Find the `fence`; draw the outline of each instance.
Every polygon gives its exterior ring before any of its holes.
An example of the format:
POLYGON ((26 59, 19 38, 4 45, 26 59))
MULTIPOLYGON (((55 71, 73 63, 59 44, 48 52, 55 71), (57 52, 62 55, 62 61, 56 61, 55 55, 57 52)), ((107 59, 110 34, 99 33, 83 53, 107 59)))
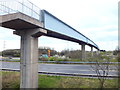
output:
POLYGON ((36 6, 32 3, 27 0, 3 0, 1 1, 0 2, 0 15, 10 14, 18 12, 21 12, 36 19, 39 20, 40 20, 40 8, 36 6))

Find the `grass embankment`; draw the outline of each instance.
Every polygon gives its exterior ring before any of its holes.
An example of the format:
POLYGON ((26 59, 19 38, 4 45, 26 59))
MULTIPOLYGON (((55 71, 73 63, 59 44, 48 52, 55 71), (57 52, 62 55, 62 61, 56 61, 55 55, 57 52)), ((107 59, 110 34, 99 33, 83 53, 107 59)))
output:
MULTIPOLYGON (((99 88, 99 83, 98 79, 88 78, 75 77, 59 76, 55 76, 43 75, 39 75, 38 84, 40 89, 41 88, 99 88)), ((2 80, 3 78, 2 82, 3 88, 19 88, 19 82, 20 80, 19 76, 19 72, 11 72, 6 71, 2 72, 2 80)), ((104 86, 106 88, 117 88, 118 86, 118 84, 117 79, 107 79, 104 86)))
POLYGON ((3 72, 2 73, 2 87, 5 88, 19 88, 19 83, 20 79, 19 75, 20 76, 19 72, 13 72, 5 71, 3 72))

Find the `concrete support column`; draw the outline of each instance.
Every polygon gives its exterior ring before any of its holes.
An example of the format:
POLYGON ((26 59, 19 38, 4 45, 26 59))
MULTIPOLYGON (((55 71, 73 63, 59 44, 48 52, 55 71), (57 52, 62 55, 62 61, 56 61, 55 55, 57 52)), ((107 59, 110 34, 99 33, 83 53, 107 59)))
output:
POLYGON ((82 44, 81 47, 81 60, 85 60, 86 56, 85 48, 85 44, 82 44))
POLYGON ((98 50, 96 52, 98 56, 100 53, 100 51, 98 50))
POLYGON ((93 58, 93 47, 91 47, 91 55, 93 58))
POLYGON ((21 39, 21 55, 20 70, 20 75, 21 73, 20 78, 20 88, 38 88, 38 38, 32 37, 31 34, 33 31, 34 30, 28 30, 24 31, 20 31, 22 32, 21 39))

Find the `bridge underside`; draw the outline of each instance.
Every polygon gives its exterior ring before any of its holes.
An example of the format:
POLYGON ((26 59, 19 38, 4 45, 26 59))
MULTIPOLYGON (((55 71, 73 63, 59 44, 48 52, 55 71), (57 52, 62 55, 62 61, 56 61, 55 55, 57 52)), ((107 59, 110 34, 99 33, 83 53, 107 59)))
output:
POLYGON ((2 16, 2 21, 0 21, 1 24, 2 22, 2 27, 9 28, 10 29, 19 30, 32 29, 41 27, 42 25, 39 21, 28 16, 22 13, 12 13, 14 14, 9 14, 0 16, 1 18, 2 16))
MULTIPOLYGON (((83 44, 88 45, 91 47, 94 47, 94 46, 84 42, 71 37, 58 33, 53 31, 47 30, 47 34, 44 35, 47 36, 61 39, 70 41, 78 43, 81 45, 83 44)), ((95 48, 96 48, 97 47, 95 47, 95 48)))

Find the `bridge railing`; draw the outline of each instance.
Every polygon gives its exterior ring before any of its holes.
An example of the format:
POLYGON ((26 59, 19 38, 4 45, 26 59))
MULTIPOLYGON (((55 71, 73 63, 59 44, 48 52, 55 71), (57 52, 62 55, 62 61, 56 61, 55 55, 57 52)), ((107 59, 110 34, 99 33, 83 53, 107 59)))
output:
POLYGON ((27 0, 0 0, 0 15, 10 14, 18 12, 21 12, 36 19, 39 20, 40 20, 40 8, 36 6, 32 3, 27 0))

